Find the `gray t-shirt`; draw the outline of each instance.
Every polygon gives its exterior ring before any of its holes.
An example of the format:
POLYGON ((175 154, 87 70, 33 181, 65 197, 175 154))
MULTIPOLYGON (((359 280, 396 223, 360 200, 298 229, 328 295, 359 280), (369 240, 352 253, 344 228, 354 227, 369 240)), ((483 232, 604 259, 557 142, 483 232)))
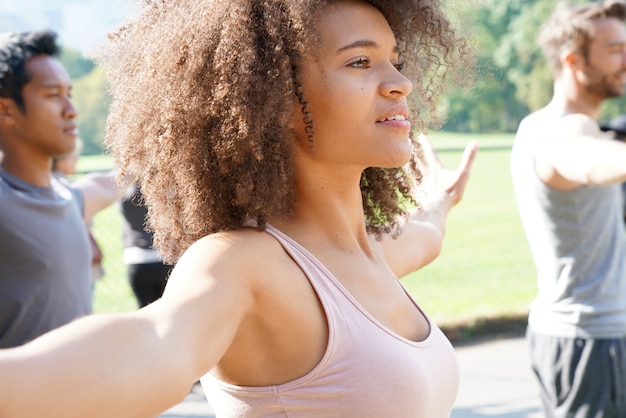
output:
POLYGON ((86 230, 82 217, 82 195, 73 189, 62 179, 53 178, 52 188, 39 187, 26 182, 0 169, 0 349, 21 345, 51 330, 92 312, 90 271, 91 265, 91 251, 86 230))

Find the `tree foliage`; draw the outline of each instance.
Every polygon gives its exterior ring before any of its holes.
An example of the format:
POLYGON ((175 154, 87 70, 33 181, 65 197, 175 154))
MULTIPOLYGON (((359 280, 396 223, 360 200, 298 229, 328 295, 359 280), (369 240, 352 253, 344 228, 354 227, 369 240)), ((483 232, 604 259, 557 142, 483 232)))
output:
MULTIPOLYGON (((471 18, 475 23, 474 35, 477 57, 477 75, 475 85, 469 90, 450 89, 444 100, 448 114, 448 121, 443 128, 454 131, 477 132, 511 132, 515 131, 521 119, 530 112, 546 105, 552 96, 552 75, 538 45, 537 37, 544 23, 560 0, 482 0, 473 4, 473 9, 463 19, 471 18)), ((626 111, 626 99, 605 101, 602 108, 601 119, 607 119, 626 111)), ((585 0, 574 0, 573 3, 583 3, 585 0)))
POLYGON ((72 94, 74 103, 78 110, 77 122, 81 138, 84 144, 83 154, 88 155, 99 154, 103 152, 102 145, 105 129, 105 121, 108 110, 110 99, 107 94, 108 87, 102 70, 91 60, 85 57, 78 51, 64 47, 59 58, 67 70, 73 82, 72 94))
POLYGON ((91 60, 85 57, 78 51, 67 47, 63 47, 59 59, 67 70, 72 80, 75 80, 87 75, 95 68, 96 64, 91 60))
POLYGON ((105 133, 106 118, 110 102, 110 98, 107 93, 108 85, 103 70, 99 67, 95 67, 90 73, 74 82, 74 101, 79 111, 79 115, 77 119, 80 134, 85 144, 84 150, 84 154, 99 154, 105 151, 102 146, 105 133))

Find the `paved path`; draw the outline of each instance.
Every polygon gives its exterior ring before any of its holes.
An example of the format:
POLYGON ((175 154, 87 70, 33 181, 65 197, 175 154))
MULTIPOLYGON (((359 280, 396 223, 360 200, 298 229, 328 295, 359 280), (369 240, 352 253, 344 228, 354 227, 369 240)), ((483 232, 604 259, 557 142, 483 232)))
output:
MULTIPOLYGON (((456 403, 451 418, 470 418, 487 417, 510 418, 540 418, 541 416, 537 390, 530 371, 526 343, 523 337, 506 338, 502 337, 482 340, 474 343, 458 345, 456 349, 461 369, 461 381, 456 403)), ((213 412, 206 400, 199 386, 195 386, 185 401, 160 416, 164 418, 214 418, 213 412)))
POLYGON ((488 339, 456 347, 461 369, 461 382, 455 405, 452 414, 452 418, 468 418, 487 417, 510 418, 539 418, 543 416, 540 411, 540 401, 537 387, 530 369, 527 345, 524 337, 488 339))

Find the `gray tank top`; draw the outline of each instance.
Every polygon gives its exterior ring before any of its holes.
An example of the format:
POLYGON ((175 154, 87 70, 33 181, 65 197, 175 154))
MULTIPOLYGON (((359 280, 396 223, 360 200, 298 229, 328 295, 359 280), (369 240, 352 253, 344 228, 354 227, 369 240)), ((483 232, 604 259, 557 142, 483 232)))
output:
POLYGON ((565 337, 606 338, 619 338, 626 335, 626 251, 625 233, 622 212, 622 198, 619 184, 607 186, 583 186, 571 191, 559 191, 546 186, 538 177, 534 168, 532 141, 541 137, 537 131, 554 116, 538 114, 521 124, 511 155, 512 178, 519 211, 537 271, 538 295, 531 305, 529 324, 536 332, 565 337))

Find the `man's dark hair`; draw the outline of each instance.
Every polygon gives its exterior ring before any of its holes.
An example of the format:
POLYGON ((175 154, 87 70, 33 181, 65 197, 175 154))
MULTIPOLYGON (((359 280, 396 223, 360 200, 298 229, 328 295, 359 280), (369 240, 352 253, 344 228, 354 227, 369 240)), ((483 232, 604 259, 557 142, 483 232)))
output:
POLYGON ((26 69, 27 62, 34 56, 44 54, 42 55, 57 56, 60 52, 60 48, 56 42, 57 34, 52 31, 47 30, 43 31, 37 31, 0 34, 0 97, 13 99, 18 106, 23 110, 24 108, 24 103, 22 95, 22 89, 30 80, 30 75, 26 69))

